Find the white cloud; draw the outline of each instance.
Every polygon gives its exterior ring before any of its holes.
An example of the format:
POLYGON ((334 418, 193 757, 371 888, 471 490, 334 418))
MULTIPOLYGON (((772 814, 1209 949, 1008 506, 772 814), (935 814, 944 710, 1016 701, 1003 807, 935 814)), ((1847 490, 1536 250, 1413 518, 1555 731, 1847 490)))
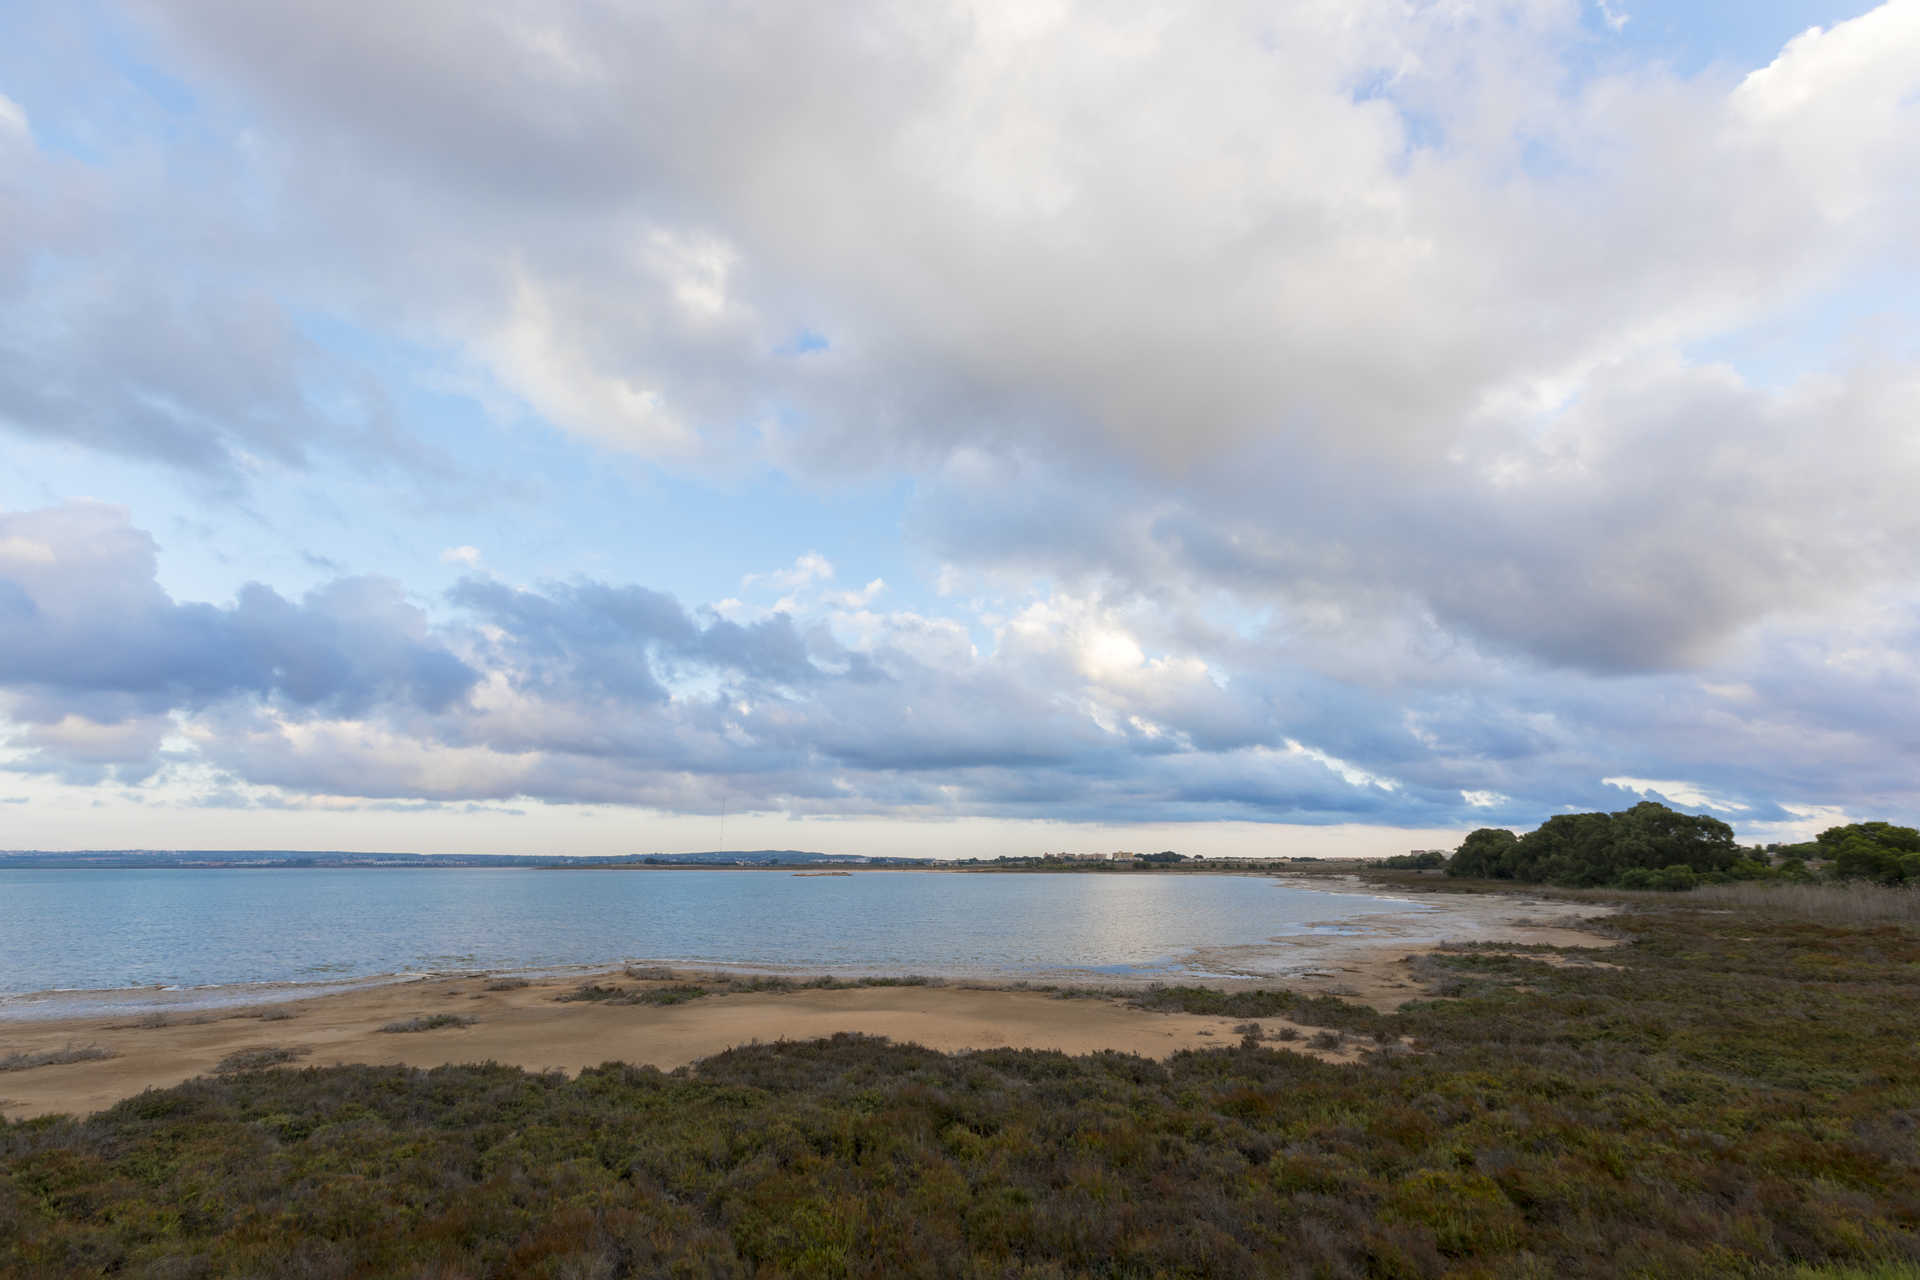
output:
POLYGON ((1354 787, 1374 787, 1388 792, 1397 791, 1399 784, 1392 779, 1379 776, 1318 749, 1306 746, 1289 738, 1285 744, 1288 752, 1311 760, 1326 767, 1354 787))
POLYGON ((31 133, 26 112, 16 101, 4 94, 0 94, 0 136, 11 134, 22 140, 30 139, 31 133))
POLYGON ((790 592, 834 578, 835 568, 828 559, 816 552, 810 551, 798 556, 790 568, 746 575, 742 579, 742 588, 769 587, 779 591, 790 592))
POLYGON ((1726 812, 1746 812, 1751 808, 1747 804, 1713 795, 1696 784, 1684 781, 1647 779, 1622 776, 1602 778, 1603 785, 1615 787, 1644 796, 1658 796, 1671 803, 1689 808, 1706 808, 1726 812))
POLYGON ((871 603, 885 589, 886 585, 883 579, 876 577, 860 589, 830 594, 828 598, 829 603, 845 609, 862 609, 871 603))
POLYGON ((53 548, 44 541, 19 535, 11 535, 0 540, 0 561, 8 561, 37 564, 52 564, 56 558, 53 548))
POLYGON ((476 568, 480 565, 482 558, 481 552, 475 547, 470 545, 462 545, 447 548, 441 552, 440 559, 443 563, 464 565, 470 568, 476 568))

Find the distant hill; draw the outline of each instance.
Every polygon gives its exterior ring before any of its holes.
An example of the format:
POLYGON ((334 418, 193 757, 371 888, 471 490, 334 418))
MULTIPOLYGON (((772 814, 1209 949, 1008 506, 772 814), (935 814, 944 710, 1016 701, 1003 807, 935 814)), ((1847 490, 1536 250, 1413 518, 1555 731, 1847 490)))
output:
POLYGON ((852 865, 924 865, 933 860, 925 859, 840 855, 798 850, 741 850, 578 857, 551 855, 422 854, 394 852, 250 850, 243 851, 157 850, 92 850, 84 851, 0 851, 0 869, 51 868, 197 868, 460 867, 778 866, 827 864, 852 865))

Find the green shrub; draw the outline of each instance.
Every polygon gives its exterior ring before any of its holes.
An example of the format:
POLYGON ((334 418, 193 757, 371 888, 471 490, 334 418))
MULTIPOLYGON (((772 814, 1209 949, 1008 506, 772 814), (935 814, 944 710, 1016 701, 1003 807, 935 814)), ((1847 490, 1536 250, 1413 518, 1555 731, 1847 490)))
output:
POLYGON ((224 1074, 257 1070, 294 1061, 310 1053, 306 1047, 271 1046, 261 1046, 237 1050, 223 1057, 213 1069, 216 1073, 224 1074))
POLYGON ((1684 888, 1711 877, 1753 878, 1770 874, 1764 864, 1741 858, 1730 827, 1709 816, 1683 814, 1649 800, 1615 813, 1558 814, 1522 837, 1502 829, 1480 829, 1470 834, 1447 864, 1448 875, 1564 885, 1573 887, 1684 888), (1692 876, 1684 885, 1673 872, 1677 866, 1692 876))
POLYGON ((1831 860, 1832 873, 1840 879, 1865 879, 1891 885, 1920 880, 1920 830, 1877 821, 1830 828, 1820 833, 1816 842, 1822 854, 1831 860))
POLYGON ((1597 952, 1444 950, 1425 963, 1462 981, 1459 998, 1418 1000, 1391 1014, 1297 992, 1166 987, 1140 994, 1148 1008, 1197 1007, 1249 1022, 1270 1014, 1415 1050, 1336 1066, 1255 1039, 1166 1059, 1006 1050, 950 1055, 859 1036, 739 1048, 671 1073, 610 1063, 570 1078, 490 1065, 244 1071, 136 1096, 95 1117, 0 1123, 0 1275, 503 1276, 1672 1276, 1906 1280, 1897 1259, 1920 1258, 1920 1093, 1911 1058, 1920 1036, 1920 926, 1907 917, 1851 919, 1806 899, 1909 898, 1908 890, 1742 883, 1701 890, 1713 900, 1646 898, 1612 920, 1625 945, 1597 952))
POLYGON ((1676 864, 1664 868, 1654 869, 1634 867, 1620 873, 1616 880, 1616 887, 1632 890, 1683 891, 1694 889, 1701 883, 1701 879, 1691 868, 1684 865, 1676 864))

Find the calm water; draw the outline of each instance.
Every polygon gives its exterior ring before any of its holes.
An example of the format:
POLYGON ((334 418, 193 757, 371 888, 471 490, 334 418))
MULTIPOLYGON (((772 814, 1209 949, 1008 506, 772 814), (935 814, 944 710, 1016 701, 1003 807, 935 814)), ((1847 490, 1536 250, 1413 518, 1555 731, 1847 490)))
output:
MULTIPOLYGON (((0 871, 0 994, 249 983, 316 983, 431 970, 534 969, 636 961, 778 970, 1011 977, 1078 972, 1130 976, 1179 974, 1185 956, 1202 946, 1248 944, 1367 914, 1414 909, 1406 901, 1307 891, 1265 878, 1224 876, 859 873, 849 876, 797 876, 782 872, 465 869, 173 870, 0 871)), ((0 999, 0 1016, 26 1014, 34 1002, 0 999)))

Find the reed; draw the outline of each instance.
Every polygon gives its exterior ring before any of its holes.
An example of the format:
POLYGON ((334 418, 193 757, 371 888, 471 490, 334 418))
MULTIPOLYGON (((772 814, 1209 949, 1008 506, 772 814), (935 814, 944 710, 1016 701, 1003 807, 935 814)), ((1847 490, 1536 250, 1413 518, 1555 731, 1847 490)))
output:
POLYGON ((1891 924, 1920 925, 1920 886, 1889 887, 1865 882, 1811 883, 1745 882, 1701 887, 1690 894, 1687 901, 1703 906, 1776 912, 1823 923, 1850 925, 1891 924))

